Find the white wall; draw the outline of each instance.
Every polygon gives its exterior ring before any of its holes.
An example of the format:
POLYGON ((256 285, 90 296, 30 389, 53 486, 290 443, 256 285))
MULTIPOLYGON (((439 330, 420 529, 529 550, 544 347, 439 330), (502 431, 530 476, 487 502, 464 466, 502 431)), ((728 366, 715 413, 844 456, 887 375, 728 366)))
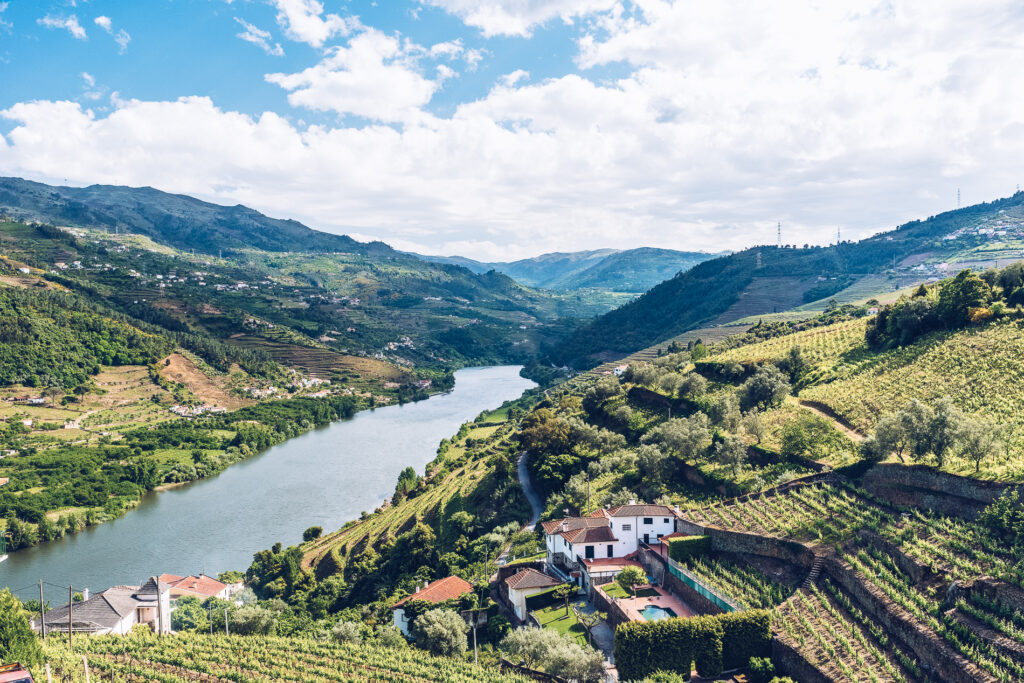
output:
POLYGON ((409 636, 409 620, 407 619, 403 608, 400 607, 393 610, 393 625, 400 630, 404 635, 409 636))

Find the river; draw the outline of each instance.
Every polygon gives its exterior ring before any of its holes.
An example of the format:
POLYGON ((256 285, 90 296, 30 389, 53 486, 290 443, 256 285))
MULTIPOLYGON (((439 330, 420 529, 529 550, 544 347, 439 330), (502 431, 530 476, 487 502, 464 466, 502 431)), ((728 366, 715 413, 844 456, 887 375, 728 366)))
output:
MULTIPOLYGON (((519 365, 463 369, 456 372, 454 390, 423 401, 368 410, 287 441, 228 468, 217 476, 144 497, 139 506, 124 516, 57 541, 14 552, 0 566, 0 586, 10 587, 23 599, 37 597, 36 581, 97 591, 117 584, 138 584, 150 576, 165 573, 187 575, 202 572, 212 576, 229 569, 246 570, 254 553, 279 542, 286 546, 301 542, 302 531, 311 526, 322 526, 327 533, 375 507, 392 494, 399 471, 412 464, 419 472, 434 458, 440 439, 453 435, 463 422, 518 396, 536 384, 519 376, 519 365)), ((63 595, 51 586, 47 598, 53 605, 61 604, 63 595)))

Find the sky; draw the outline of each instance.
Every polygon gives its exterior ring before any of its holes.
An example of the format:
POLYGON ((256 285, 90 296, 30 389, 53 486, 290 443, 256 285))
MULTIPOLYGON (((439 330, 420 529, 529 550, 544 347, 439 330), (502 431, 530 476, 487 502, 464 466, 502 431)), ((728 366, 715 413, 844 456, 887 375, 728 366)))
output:
POLYGON ((418 252, 504 261, 554 251, 645 246, 714 251, 773 242, 781 220, 784 244, 824 243, 857 237, 956 207, 958 188, 965 205, 1012 194, 1024 178, 1024 8, 1020 0, 713 0, 145 0, 0 0, 0 174, 78 186, 100 183, 152 187, 226 204, 246 204, 273 216, 418 252))

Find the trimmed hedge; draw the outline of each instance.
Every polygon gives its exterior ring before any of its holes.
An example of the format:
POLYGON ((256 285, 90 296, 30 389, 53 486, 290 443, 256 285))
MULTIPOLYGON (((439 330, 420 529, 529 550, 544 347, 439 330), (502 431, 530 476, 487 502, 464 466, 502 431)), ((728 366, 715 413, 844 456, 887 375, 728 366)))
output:
POLYGON ((526 609, 530 612, 548 607, 558 601, 553 592, 559 587, 555 586, 542 592, 526 597, 525 602, 526 609))
POLYGON ((771 614, 769 610, 760 609, 716 615, 723 628, 723 666, 728 669, 746 666, 752 657, 769 657, 771 652, 771 614))
POLYGON ((711 551, 711 538, 708 536, 699 535, 697 536, 688 536, 666 539, 669 545, 669 556, 674 560, 681 563, 685 563, 691 558, 704 556, 711 551))
POLYGON ((630 622, 620 625, 615 634, 614 657, 622 681, 638 681, 657 671, 674 671, 688 680, 694 665, 699 676, 710 678, 718 676, 724 667, 733 668, 746 666, 752 656, 767 656, 770 652, 770 614, 766 609, 720 615, 673 618, 652 622, 630 622))

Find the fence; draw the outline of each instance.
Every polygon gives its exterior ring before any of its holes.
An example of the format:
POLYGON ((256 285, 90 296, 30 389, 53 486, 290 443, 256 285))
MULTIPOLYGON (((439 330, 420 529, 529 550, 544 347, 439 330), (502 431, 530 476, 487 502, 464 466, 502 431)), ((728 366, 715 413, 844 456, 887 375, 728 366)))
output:
POLYGON ((740 609, 736 604, 705 585, 697 578, 676 562, 670 558, 664 558, 668 565, 669 572, 698 594, 726 612, 740 611, 740 609))

